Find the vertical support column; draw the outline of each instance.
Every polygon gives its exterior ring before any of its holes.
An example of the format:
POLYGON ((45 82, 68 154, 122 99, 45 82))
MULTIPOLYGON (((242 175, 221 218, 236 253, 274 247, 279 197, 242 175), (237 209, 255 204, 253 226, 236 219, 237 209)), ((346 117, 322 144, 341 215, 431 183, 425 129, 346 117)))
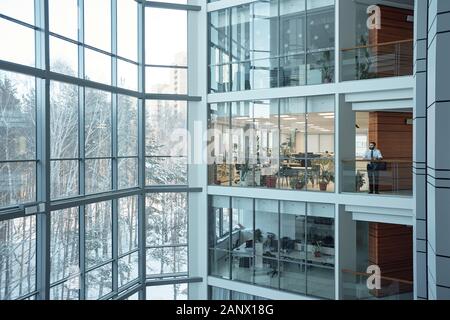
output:
POLYGON ((338 254, 336 269, 338 270, 339 276, 339 300, 344 298, 343 294, 344 286, 341 270, 357 271, 356 257, 357 249, 356 245, 357 241, 356 232, 356 222, 353 220, 352 213, 345 211, 345 206, 341 205, 336 206, 337 211, 336 218, 337 223, 336 227, 338 231, 337 245, 339 248, 337 252, 338 254))
MULTIPOLYGON (((111 96, 112 100, 112 129, 111 127, 112 146, 111 150, 112 154, 112 190, 118 190, 118 129, 118 95, 114 92, 111 96)), ((118 220, 119 222, 118 213, 118 199, 112 199, 112 256, 113 260, 112 265, 112 290, 114 293, 118 293, 118 220)), ((117 61, 117 0, 111 0, 111 51, 112 55, 111 62, 111 82, 112 86, 117 87, 118 84, 117 61)))
POLYGON ((346 192, 351 192, 356 191, 355 180, 355 163, 346 161, 355 159, 356 150, 355 139, 356 135, 355 122, 355 114, 352 109, 352 104, 345 102, 345 95, 338 95, 336 109, 337 133, 335 138, 338 147, 337 150, 336 159, 338 171, 336 171, 339 176, 336 180, 339 193, 346 192))
MULTIPOLYGON (((50 300, 50 261, 50 211, 48 211, 50 204, 50 81, 47 77, 46 79, 36 79, 36 95, 37 151, 37 158, 39 161, 37 164, 37 199, 41 204, 36 219, 37 248, 36 253, 36 272, 37 276, 36 283, 36 287, 39 293, 39 300, 50 300)), ((35 0, 35 11, 36 25, 42 29, 35 31, 36 47, 36 66, 45 70, 47 74, 50 70, 49 47, 49 8, 48 0, 35 0)))
MULTIPOLYGON (((84 196, 85 192, 85 115, 85 87, 78 87, 79 125, 79 185, 79 194, 84 196)), ((85 206, 79 206, 79 237, 80 253, 79 257, 80 269, 80 278, 79 282, 80 286, 80 300, 84 300, 86 297, 86 277, 85 273, 86 267, 85 259, 86 255, 85 244, 85 206)), ((84 0, 78 0, 78 39, 79 43, 84 44, 84 0)), ((85 61, 84 46, 79 44, 78 49, 78 74, 79 78, 84 79, 85 77, 85 61)))
POLYGON ((428 299, 450 299, 450 240, 450 216, 448 210, 450 206, 450 155, 448 139, 450 132, 448 121, 450 117, 450 91, 448 87, 450 80, 450 65, 447 60, 450 55, 450 5, 449 0, 428 0, 428 44, 427 77, 428 81, 427 94, 427 200, 427 236, 428 244, 427 248, 428 264, 428 299))
POLYGON ((139 196, 138 203, 138 236, 139 258, 139 264, 138 268, 139 278, 142 289, 139 293, 139 300, 146 300, 146 289, 145 285, 146 279, 146 260, 145 211, 145 195, 144 191, 145 187, 145 101, 144 97, 145 89, 145 1, 138 3, 137 13, 138 17, 138 60, 139 64, 138 79, 138 88, 142 96, 138 103, 138 153, 139 157, 138 166, 138 184, 142 192, 139 196))
POLYGON ((414 286, 414 295, 415 299, 427 299, 428 295, 427 290, 427 264, 426 205, 426 145, 427 87, 427 48, 428 6, 427 1, 415 0, 415 34, 414 65, 415 93, 414 91, 414 128, 413 137, 414 141, 413 160, 413 180, 415 205, 414 218, 415 216, 414 236, 414 286))
POLYGON ((193 96, 202 96, 202 101, 188 103, 188 130, 189 134, 188 161, 188 179, 190 187, 202 187, 202 193, 188 193, 188 200, 188 232, 189 236, 188 243, 188 261, 190 277, 203 277, 203 282, 189 284, 189 300, 207 299, 208 251, 208 239, 207 177, 206 138, 207 126, 207 67, 207 15, 205 1, 197 0, 190 0, 187 4, 203 6, 200 12, 188 11, 188 95, 193 96))

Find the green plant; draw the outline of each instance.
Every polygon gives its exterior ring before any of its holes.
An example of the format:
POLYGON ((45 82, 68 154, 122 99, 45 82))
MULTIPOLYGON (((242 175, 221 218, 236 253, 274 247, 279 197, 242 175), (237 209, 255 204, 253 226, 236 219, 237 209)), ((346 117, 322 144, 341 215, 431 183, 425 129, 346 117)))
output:
POLYGON ((321 255, 322 241, 316 241, 314 245, 314 254, 316 257, 320 257, 321 255))
POLYGON ((332 159, 320 159, 319 161, 318 159, 319 170, 319 174, 318 178, 320 183, 324 183, 328 184, 332 182, 334 182, 334 160, 332 159))
POLYGON ((262 233, 263 232, 259 229, 256 229, 255 232, 255 241, 261 243, 263 238, 262 233))
POLYGON ((318 63, 321 67, 322 71, 323 82, 326 83, 331 83, 333 80, 333 69, 331 65, 331 51, 324 51, 322 55, 322 57, 318 62, 318 63))
POLYGON ((370 71, 372 65, 370 48, 367 45, 367 40, 362 34, 359 43, 360 49, 359 47, 358 52, 355 56, 356 64, 355 62, 356 73, 357 79, 369 79, 373 77, 373 75, 370 71), (359 53, 361 53, 361 58, 359 54, 359 53))
POLYGON ((318 177, 320 190, 322 191, 326 191, 328 185, 332 182, 334 182, 335 177, 334 174, 334 160, 332 159, 321 159, 316 161, 319 167, 318 177))
POLYGON ((325 184, 327 185, 332 182, 334 182, 334 173, 330 171, 326 170, 322 170, 319 176, 319 181, 321 184, 325 184))
POLYGON ((290 179, 290 184, 291 188, 299 190, 303 189, 305 186, 305 175, 304 173, 300 173, 300 174, 296 176, 292 176, 290 179))
POLYGON ((366 181, 364 175, 361 171, 358 170, 356 174, 356 187, 358 191, 365 185, 366 181))

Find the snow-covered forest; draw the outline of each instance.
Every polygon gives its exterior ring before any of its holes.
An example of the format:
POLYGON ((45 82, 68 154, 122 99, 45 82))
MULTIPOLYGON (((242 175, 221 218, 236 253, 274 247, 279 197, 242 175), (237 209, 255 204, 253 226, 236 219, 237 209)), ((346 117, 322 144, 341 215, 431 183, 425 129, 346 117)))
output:
MULTIPOLYGON (((81 87, 52 81, 50 88, 50 129, 51 139, 50 190, 52 200, 119 189, 136 187, 138 182, 138 102, 136 98, 117 95, 117 115, 113 116, 112 99, 116 97, 107 92, 85 88, 84 93, 84 105, 79 103, 81 87), (117 186, 112 185, 113 167, 117 163, 117 186), (113 143, 117 137, 117 154, 113 154, 113 143), (84 146, 79 145, 80 137, 84 137, 84 146)), ((51 288, 51 298, 56 299, 79 299, 80 278, 85 280, 86 298, 97 299, 112 291, 112 263, 118 264, 118 286, 122 286, 138 278, 138 196, 117 199, 118 224, 118 260, 112 262, 113 217, 112 213, 113 201, 85 205, 84 211, 77 207, 49 213, 51 217, 50 274, 50 284, 59 283, 51 288), (85 261, 85 267, 89 272, 80 276, 80 261, 85 261), (85 242, 85 257, 80 257, 80 240, 85 242), (80 227, 80 221, 84 221, 84 227, 80 227)), ((41 110, 36 103, 35 82, 33 78, 0 71, 0 208, 35 201, 38 193, 37 168, 38 161, 37 142, 37 115, 41 110)), ((183 193, 155 193, 146 195, 146 257, 147 275, 187 272, 187 195, 183 193)), ((147 185, 186 184, 187 180, 185 148, 181 148, 185 138, 178 132, 186 126, 186 103, 173 101, 148 101, 146 105, 146 136, 145 143, 146 157, 145 168, 147 185)), ((36 216, 0 221, 0 299, 15 299, 36 290, 36 216)), ((68 74, 67 66, 59 64, 57 72, 68 74)), ((177 290, 186 290, 186 286, 174 285, 174 295, 178 295, 177 290)))

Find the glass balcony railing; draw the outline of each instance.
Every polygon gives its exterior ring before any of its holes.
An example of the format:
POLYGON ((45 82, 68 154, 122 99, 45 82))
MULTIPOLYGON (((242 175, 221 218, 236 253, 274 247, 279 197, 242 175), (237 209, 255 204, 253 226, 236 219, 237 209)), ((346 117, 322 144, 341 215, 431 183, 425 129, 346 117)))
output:
POLYGON ((341 271, 342 287, 342 299, 345 300, 414 300, 413 289, 413 283, 412 281, 380 276, 380 282, 381 286, 380 289, 372 289, 374 283, 371 277, 374 275, 363 272, 357 272, 345 269, 341 271))
POLYGON ((343 192, 352 193, 379 193, 384 195, 413 196, 412 160, 384 160, 380 161, 360 160, 344 160, 342 163, 342 188, 343 192))
POLYGON ((362 45, 357 47, 341 49, 341 72, 342 80, 345 81, 393 77, 413 75, 413 39, 370 45, 362 45))

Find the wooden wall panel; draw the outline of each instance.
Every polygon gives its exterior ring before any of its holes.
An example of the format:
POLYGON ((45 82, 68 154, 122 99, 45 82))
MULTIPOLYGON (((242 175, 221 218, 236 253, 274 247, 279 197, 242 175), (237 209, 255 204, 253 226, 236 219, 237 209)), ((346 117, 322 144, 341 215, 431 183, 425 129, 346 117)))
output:
MULTIPOLYGON (((369 263, 380 267, 382 277, 387 277, 407 281, 413 281, 413 229, 407 226, 377 223, 369 223, 369 263)), ((394 291, 401 292, 411 292, 412 286, 406 283, 396 282, 393 286, 392 281, 384 280, 382 283, 383 290, 376 290, 371 292, 378 297, 387 296, 397 293, 394 291), (391 285, 391 290, 385 289, 391 285)))
POLYGON ((369 115, 369 141, 377 142, 377 147, 382 153, 385 160, 397 160, 406 161, 407 163, 388 164, 388 170, 384 171, 380 171, 380 191, 391 191, 412 190, 412 167, 413 145, 413 126, 406 123, 407 119, 411 119, 414 114, 406 112, 371 112, 369 115))
MULTIPOLYGON (((408 16, 413 16, 414 12, 411 10, 397 8, 386 6, 379 6, 381 10, 381 29, 370 30, 369 35, 369 45, 376 45, 407 40, 412 40, 414 37, 414 26, 413 22, 408 22, 408 16)), ((395 76, 412 75, 413 69, 413 41, 396 45, 380 46, 373 47, 371 50, 374 57, 374 71, 378 77, 388 77, 395 76)))

